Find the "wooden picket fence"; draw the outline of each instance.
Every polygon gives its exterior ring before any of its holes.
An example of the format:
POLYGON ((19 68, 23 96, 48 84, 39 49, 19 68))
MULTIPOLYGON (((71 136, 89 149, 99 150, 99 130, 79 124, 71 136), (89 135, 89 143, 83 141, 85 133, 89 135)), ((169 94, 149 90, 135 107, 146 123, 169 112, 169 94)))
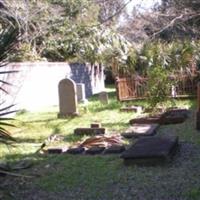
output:
MULTIPOLYGON (((128 77, 125 77, 121 78, 116 78, 116 88, 118 100, 121 101, 139 99, 144 99, 146 98, 148 93, 147 88, 148 78, 140 77, 134 78, 128 77)), ((175 77, 172 77, 176 79, 176 85, 174 85, 175 90, 176 94, 176 98, 197 96, 196 95, 197 88, 197 84, 200 79, 200 78, 199 74, 197 74, 193 76, 184 75, 180 75, 175 77)), ((173 94, 169 94, 170 97, 173 94)))

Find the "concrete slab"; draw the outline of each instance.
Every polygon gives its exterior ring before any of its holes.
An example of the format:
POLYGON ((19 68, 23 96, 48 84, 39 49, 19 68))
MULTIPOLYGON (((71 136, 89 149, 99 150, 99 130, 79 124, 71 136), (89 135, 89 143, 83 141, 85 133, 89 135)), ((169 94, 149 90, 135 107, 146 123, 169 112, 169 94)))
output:
POLYGON ((157 115, 155 116, 145 117, 132 119, 128 122, 132 125, 137 124, 159 124, 160 122, 161 115, 157 115))
POLYGON ((173 156, 175 154, 176 150, 178 147, 178 137, 157 137, 153 136, 153 137, 140 138, 135 144, 121 154, 121 158, 123 158, 126 165, 135 164, 148 165, 163 164, 170 160, 173 156))
POLYGON ((82 147, 74 147, 69 149, 68 148, 67 153, 72 154, 81 154, 86 150, 82 147))
POLYGON ((134 112, 139 113, 143 112, 143 107, 139 106, 125 106, 127 107, 122 107, 120 110, 120 111, 125 112, 134 112))
POLYGON ((59 154, 63 153, 63 149, 58 147, 59 148, 48 148, 47 151, 49 154, 59 154))
POLYGON ((156 134, 157 130, 158 129, 160 125, 158 124, 134 124, 123 133, 121 135, 126 138, 140 137, 143 136, 151 136, 156 134))
POLYGON ((106 130, 105 128, 77 128, 74 130, 74 134, 77 135, 100 135, 105 134, 106 130))
POLYGON ((106 147, 93 146, 95 147, 92 147, 85 151, 85 154, 96 155, 97 154, 101 154, 105 148, 106 147))
POLYGON ((125 152, 125 146, 121 145, 113 145, 111 146, 106 149, 105 149, 103 153, 106 154, 118 154, 123 152, 124 150, 125 152))

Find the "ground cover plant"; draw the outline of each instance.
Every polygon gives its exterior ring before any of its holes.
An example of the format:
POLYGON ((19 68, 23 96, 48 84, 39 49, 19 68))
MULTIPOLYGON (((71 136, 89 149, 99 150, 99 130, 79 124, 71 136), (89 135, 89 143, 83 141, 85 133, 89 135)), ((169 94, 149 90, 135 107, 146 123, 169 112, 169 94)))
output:
MULTIPOLYGON (((83 105, 79 105, 80 117, 61 119, 57 119, 58 107, 49 108, 39 112, 34 112, 22 111, 17 114, 15 125, 19 128, 11 128, 13 135, 19 142, 7 147, 1 143, 0 150, 1 162, 6 162, 16 164, 22 160, 27 161, 33 165, 29 168, 15 173, 31 176, 28 179, 23 176, 16 177, 8 176, 0 179, 1 183, 1 190, 0 194, 2 199, 62 199, 118 199, 162 199, 166 200, 177 199, 186 200, 195 199, 199 199, 200 187, 200 181, 198 175, 200 172, 199 167, 200 161, 199 157, 200 149, 200 135, 195 129, 195 122, 194 118, 196 105, 195 100, 186 100, 176 101, 176 105, 180 107, 188 107, 191 111, 190 117, 186 122, 182 124, 163 126, 158 133, 161 135, 178 135, 180 140, 180 151, 176 156, 173 162, 163 167, 159 166, 155 167, 124 166, 123 162, 118 155, 95 156, 77 155, 49 155, 35 153, 43 142, 52 134, 60 134, 64 136, 64 141, 57 141, 46 145, 60 146, 71 145, 83 138, 73 135, 73 130, 78 127, 88 127, 91 122, 99 122, 107 129, 110 135, 121 132, 129 126, 128 121, 139 114, 119 112, 120 108, 126 104, 132 104, 133 102, 125 103, 119 103, 116 99, 115 94, 112 90, 109 93, 109 105, 102 105, 95 96, 89 99, 89 104, 86 109, 83 105)), ((140 105, 147 106, 147 102, 143 101, 134 103, 140 105)))

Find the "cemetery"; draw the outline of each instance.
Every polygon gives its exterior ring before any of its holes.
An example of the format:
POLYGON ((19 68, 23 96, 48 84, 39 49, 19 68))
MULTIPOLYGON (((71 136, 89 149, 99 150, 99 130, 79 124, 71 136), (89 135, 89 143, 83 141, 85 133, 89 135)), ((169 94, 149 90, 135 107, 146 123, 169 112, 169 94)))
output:
POLYGON ((177 0, 144 1, 124 0, 42 0, 32 1, 0 0, 0 200, 153 200, 200 200, 200 33, 200 5, 199 1, 177 0))

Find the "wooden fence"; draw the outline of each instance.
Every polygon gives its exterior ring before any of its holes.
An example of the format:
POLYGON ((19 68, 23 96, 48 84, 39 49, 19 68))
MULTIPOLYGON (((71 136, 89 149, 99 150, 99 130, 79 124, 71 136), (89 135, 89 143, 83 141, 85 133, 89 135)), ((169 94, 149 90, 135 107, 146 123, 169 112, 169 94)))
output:
MULTIPOLYGON (((148 93, 147 88, 148 78, 139 77, 135 78, 125 77, 127 78, 116 78, 116 87, 118 100, 123 101, 127 100, 142 99, 146 98, 148 93)), ((183 76, 176 76, 176 83, 172 89, 170 96, 177 97, 175 98, 188 97, 195 96, 196 94, 197 87, 197 83, 200 79, 200 75, 189 76, 185 75, 183 76)))

